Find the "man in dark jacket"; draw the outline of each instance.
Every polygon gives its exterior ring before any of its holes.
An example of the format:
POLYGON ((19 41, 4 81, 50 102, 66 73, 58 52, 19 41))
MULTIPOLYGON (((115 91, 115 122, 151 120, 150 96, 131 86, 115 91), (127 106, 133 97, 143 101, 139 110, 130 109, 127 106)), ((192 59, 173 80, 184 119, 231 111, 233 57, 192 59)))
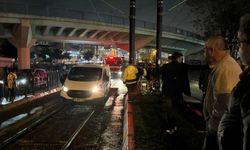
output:
POLYGON ((183 93, 190 96, 191 95, 188 77, 187 66, 183 63, 182 62, 182 56, 184 56, 180 53, 176 52, 172 54, 172 62, 169 63, 164 65, 161 69, 162 80, 163 84, 162 85, 162 94, 164 97, 163 105, 163 109, 165 112, 165 118, 167 126, 166 128, 166 132, 171 134, 174 133, 177 128, 175 122, 175 117, 173 113, 173 108, 177 108, 177 110, 183 109, 184 104, 183 93))
POLYGON ((240 80, 232 92, 228 106, 228 107, 221 120, 219 125, 218 130, 219 145, 221 150, 229 150, 233 149, 242 150, 250 150, 250 67, 249 69, 250 61, 250 14, 247 14, 241 17, 240 23, 240 27, 238 33, 238 41, 239 47, 240 57, 244 65, 246 65, 246 68, 240 77, 240 80))
POLYGON ((186 95, 190 96, 191 95, 189 82, 188 75, 188 70, 186 64, 182 63, 182 57, 184 56, 180 53, 176 52, 172 54, 172 62, 168 63, 170 64, 163 65, 162 70, 162 83, 163 81, 162 90, 162 94, 166 96, 170 97, 171 101, 172 101, 173 105, 177 106, 183 104, 183 93, 186 95))

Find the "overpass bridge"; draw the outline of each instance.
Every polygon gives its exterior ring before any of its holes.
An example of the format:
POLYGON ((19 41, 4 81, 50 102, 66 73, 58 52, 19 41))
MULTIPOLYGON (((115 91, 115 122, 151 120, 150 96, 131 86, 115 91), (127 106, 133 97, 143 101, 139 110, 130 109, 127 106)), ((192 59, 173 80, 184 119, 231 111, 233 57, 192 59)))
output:
MULTIPOLYGON (((30 49, 36 41, 67 42, 71 43, 75 42, 82 43, 108 45, 115 45, 120 48, 128 50, 129 34, 129 21, 128 17, 117 16, 108 14, 102 14, 94 12, 88 12, 63 8, 47 7, 43 9, 42 5, 27 4, 0 2, 0 38, 6 38, 18 49, 19 67, 21 69, 29 69, 30 65, 30 49)), ((187 55, 201 50, 204 44, 204 41, 202 37, 196 34, 180 29, 163 25, 162 40, 162 51, 165 52, 181 51, 183 54, 187 55)), ((155 47, 156 43, 155 39, 156 33, 156 24, 151 22, 136 20, 136 36, 135 40, 137 50, 144 47, 155 47)))

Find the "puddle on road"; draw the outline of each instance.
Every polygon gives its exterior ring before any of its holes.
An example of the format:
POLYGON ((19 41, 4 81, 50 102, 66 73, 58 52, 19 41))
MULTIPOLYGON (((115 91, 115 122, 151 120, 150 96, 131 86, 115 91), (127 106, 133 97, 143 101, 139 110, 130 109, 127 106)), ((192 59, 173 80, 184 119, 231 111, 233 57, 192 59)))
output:
POLYGON ((20 120, 28 116, 28 115, 26 112, 25 114, 21 114, 17 116, 11 118, 1 123, 0 128, 4 128, 10 125, 15 123, 20 120))
POLYGON ((111 116, 110 121, 106 129, 102 135, 103 144, 102 145, 102 149, 109 150, 117 150, 121 149, 122 130, 122 120, 123 116, 122 112, 123 110, 123 106, 119 103, 123 100, 124 94, 120 94, 115 100, 114 106, 112 110, 111 111, 111 116))
POLYGON ((104 106, 104 108, 110 108, 112 105, 114 100, 114 96, 110 96, 106 102, 104 106))
POLYGON ((33 108, 30 112, 30 114, 34 114, 39 111, 43 109, 43 108, 44 107, 41 106, 33 108))
POLYGON ((127 91, 127 89, 125 85, 124 85, 122 80, 120 79, 111 79, 111 87, 114 88, 118 88, 117 94, 118 92, 119 96, 121 94, 125 94, 127 91))

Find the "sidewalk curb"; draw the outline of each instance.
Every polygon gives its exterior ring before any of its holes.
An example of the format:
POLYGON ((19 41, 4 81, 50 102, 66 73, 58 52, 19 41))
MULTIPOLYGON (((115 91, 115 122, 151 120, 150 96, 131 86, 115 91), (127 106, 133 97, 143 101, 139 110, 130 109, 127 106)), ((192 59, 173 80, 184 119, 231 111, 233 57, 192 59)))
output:
POLYGON ((124 117, 124 121, 123 126, 124 124, 123 131, 123 139, 122 150, 133 150, 135 149, 134 136, 134 126, 133 119, 132 104, 128 103, 128 95, 126 95, 124 99, 125 99, 124 117))

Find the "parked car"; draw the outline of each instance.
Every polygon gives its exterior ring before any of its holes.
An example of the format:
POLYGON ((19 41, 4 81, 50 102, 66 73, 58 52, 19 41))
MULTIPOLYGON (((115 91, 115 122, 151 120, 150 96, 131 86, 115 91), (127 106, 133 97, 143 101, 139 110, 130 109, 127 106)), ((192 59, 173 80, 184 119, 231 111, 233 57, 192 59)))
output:
POLYGON ((61 97, 62 97, 67 100, 70 100, 74 102, 83 102, 87 100, 91 100, 96 99, 107 97, 108 94, 110 89, 111 83, 111 76, 110 69, 108 65, 92 64, 81 64, 79 65, 73 66, 67 75, 64 81, 62 81, 63 85, 62 89, 60 93, 61 97))

